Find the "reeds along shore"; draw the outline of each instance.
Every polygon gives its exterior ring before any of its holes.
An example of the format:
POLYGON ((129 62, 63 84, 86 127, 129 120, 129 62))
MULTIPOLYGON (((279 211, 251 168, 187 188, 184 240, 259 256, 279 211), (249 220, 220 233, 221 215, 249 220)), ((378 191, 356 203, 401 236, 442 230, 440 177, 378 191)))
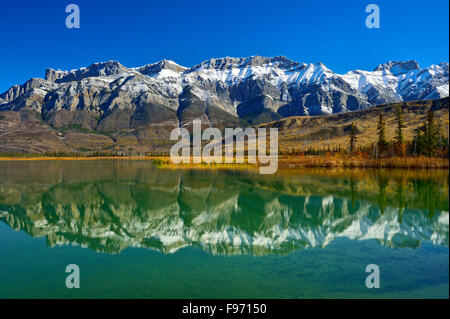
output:
POLYGON ((333 167, 356 168, 397 168, 420 169, 449 169, 449 158, 415 157, 394 157, 378 159, 371 159, 355 156, 280 156, 278 164, 280 168, 313 167, 333 167))
MULTIPOLYGON (((449 169, 449 158, 419 157, 394 157, 378 159, 373 159, 356 156, 340 155, 280 155, 278 158, 278 167, 281 169, 286 169, 307 167, 338 168, 397 168, 420 169, 449 169)), ((244 168, 259 167, 259 163, 254 164, 247 161, 243 163, 225 163, 224 159, 221 163, 205 163, 203 160, 196 163, 192 160, 188 163, 174 163, 169 156, 93 156, 89 157, 83 156, 34 156, 30 157, 24 156, 7 156, 0 157, 0 161, 26 161, 49 160, 97 160, 112 159, 135 160, 146 160, 153 161, 159 168, 189 168, 206 169, 210 168, 215 169, 226 168, 244 168)))

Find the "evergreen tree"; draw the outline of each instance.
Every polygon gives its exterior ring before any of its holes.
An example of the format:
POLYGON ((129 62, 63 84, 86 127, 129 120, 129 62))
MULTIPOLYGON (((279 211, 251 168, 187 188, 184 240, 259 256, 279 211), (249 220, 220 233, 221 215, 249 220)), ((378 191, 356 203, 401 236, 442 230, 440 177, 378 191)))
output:
POLYGON ((386 134, 386 125, 384 117, 382 113, 380 113, 377 127, 378 133, 378 143, 380 148, 382 148, 386 147, 387 143, 386 134))
POLYGON ((439 127, 434 118, 434 113, 430 110, 429 110, 422 126, 416 130, 412 144, 412 153, 419 154, 417 155, 435 156, 438 150, 441 146, 443 138, 439 127))
POLYGON ((399 145, 404 143, 403 130, 404 126, 402 108, 401 103, 396 106, 395 114, 396 112, 396 120, 397 128, 395 132, 395 140, 398 145, 399 143, 399 145))
POLYGON ((405 127, 403 119, 402 106, 401 104, 397 104, 395 112, 396 114, 396 121, 397 127, 395 133, 395 142, 402 156, 405 155, 404 143, 403 128, 405 127))
POLYGON ((444 149, 445 144, 444 139, 445 141, 445 137, 444 135, 442 123, 441 119, 438 119, 437 122, 436 126, 437 128, 437 135, 438 133, 437 140, 437 148, 440 149, 444 149))
POLYGON ((355 122, 352 122, 351 128, 350 131, 350 137, 349 142, 350 150, 350 154, 353 154, 355 150, 356 142, 356 126, 355 122))
POLYGON ((429 110, 427 114, 427 118, 425 134, 428 147, 428 153, 427 155, 431 156, 435 155, 437 148, 438 143, 439 133, 438 129, 434 120, 434 115, 433 111, 429 110))
POLYGON ((430 110, 427 113, 426 121, 425 126, 425 135, 427 154, 425 155, 431 156, 435 156, 437 152, 439 141, 439 130, 434 118, 434 112, 430 110))

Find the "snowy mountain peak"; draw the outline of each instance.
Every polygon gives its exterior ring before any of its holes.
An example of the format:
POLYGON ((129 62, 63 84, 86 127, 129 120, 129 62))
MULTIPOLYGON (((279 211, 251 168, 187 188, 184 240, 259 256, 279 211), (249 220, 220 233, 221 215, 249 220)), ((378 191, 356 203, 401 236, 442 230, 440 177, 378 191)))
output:
POLYGON ((46 70, 45 79, 50 82, 54 82, 59 83, 65 82, 78 81, 84 78, 91 77, 107 76, 118 75, 128 69, 116 61, 107 61, 103 62, 94 63, 88 67, 84 67, 77 70, 65 71, 50 69, 52 68, 46 70))
POLYGON ((226 57, 222 58, 216 58, 210 59, 199 64, 191 68, 188 72, 194 72, 201 69, 206 69, 225 70, 235 68, 245 68, 263 66, 269 66, 278 67, 284 69, 288 69, 300 65, 300 63, 291 60, 283 56, 270 57, 254 56, 249 57, 241 58, 226 57))
POLYGON ((187 70, 187 68, 179 65, 173 61, 164 59, 160 61, 155 63, 146 65, 135 69, 137 70, 137 71, 145 75, 151 76, 155 75, 159 73, 163 70, 169 70, 178 73, 182 73, 187 70))
POLYGON ((375 71, 389 71, 394 74, 396 74, 407 73, 407 72, 420 69, 420 67, 417 61, 413 60, 408 60, 410 61, 389 61, 389 62, 378 65, 374 70, 375 71))
POLYGON ((449 62, 442 62, 436 67, 438 67, 447 72, 449 72, 449 62))

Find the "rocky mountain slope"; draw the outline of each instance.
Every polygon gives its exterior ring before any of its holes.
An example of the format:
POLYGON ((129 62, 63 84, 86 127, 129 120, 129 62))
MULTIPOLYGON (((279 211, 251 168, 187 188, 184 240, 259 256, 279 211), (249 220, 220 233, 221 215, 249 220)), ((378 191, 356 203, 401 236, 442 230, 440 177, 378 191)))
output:
MULTIPOLYGON (((0 119, 11 119, 11 127, 15 125, 13 119, 34 116, 49 133, 54 145, 68 132, 76 135, 72 139, 80 141, 81 149, 90 149, 86 138, 78 133, 89 133, 91 142, 100 139, 101 148, 111 145, 121 145, 125 148, 151 144, 153 148, 166 145, 171 130, 175 127, 188 125, 195 118, 201 118, 205 125, 219 128, 260 124, 290 116, 327 115, 366 109, 370 106, 393 102, 442 98, 449 96, 449 66, 447 62, 421 69, 415 61, 385 63, 378 66, 372 71, 351 71, 343 75, 336 74, 321 63, 311 64, 299 63, 283 57, 270 58, 255 56, 247 58, 229 58, 211 59, 193 67, 187 68, 167 60, 137 68, 128 68, 115 61, 96 63, 88 67, 70 71, 47 69, 44 79, 31 79, 22 85, 15 85, 0 96, 0 119), (7 111, 21 114, 6 113, 7 111)), ((46 148, 65 151, 75 148, 61 143, 58 147, 46 148)), ((44 151, 45 146, 34 148, 44 151)))
POLYGON ((295 116, 259 125, 266 128, 277 127, 279 136, 279 147, 281 151, 305 150, 311 147, 324 150, 338 148, 347 149, 352 122, 356 122, 357 140, 356 145, 368 146, 377 140, 377 126, 379 114, 382 113, 386 122, 386 137, 390 140, 394 139, 396 127, 396 106, 401 105, 403 114, 404 124, 403 136, 407 140, 413 140, 414 130, 422 126, 426 119, 428 110, 432 110, 445 136, 449 136, 449 97, 444 99, 405 102, 385 104, 368 108, 364 110, 344 113, 327 116, 295 116))

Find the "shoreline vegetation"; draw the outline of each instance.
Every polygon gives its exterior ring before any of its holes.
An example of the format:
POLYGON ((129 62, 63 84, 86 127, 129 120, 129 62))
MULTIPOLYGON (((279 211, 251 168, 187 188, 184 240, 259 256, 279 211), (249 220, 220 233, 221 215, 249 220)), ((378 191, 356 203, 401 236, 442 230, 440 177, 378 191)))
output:
MULTIPOLYGON (((313 168, 313 167, 324 168, 392 168, 415 169, 449 169, 449 159, 422 156, 414 157, 397 157, 381 158, 377 159, 365 158, 358 156, 338 155, 302 155, 298 156, 290 155, 280 155, 278 158, 278 169, 313 168)), ((178 169, 215 169, 258 168, 260 164, 254 164, 246 162, 242 163, 225 163, 224 159, 221 163, 204 163, 206 162, 194 163, 193 159, 187 164, 182 163, 178 164, 172 163, 170 156, 78 156, 58 155, 49 156, 33 154, 24 155, 8 156, 0 156, 0 161, 44 161, 61 160, 68 161, 121 159, 122 160, 140 160, 153 161, 157 167, 161 168, 178 169)))
MULTIPOLYGON (((324 149, 310 146, 306 149, 296 148, 278 148, 278 169, 289 169, 314 167, 325 168, 389 168, 412 169, 449 169, 449 130, 448 121, 444 124, 440 119, 436 120, 433 108, 429 108, 421 126, 413 131, 413 140, 405 140, 405 126, 403 109, 401 104, 395 104, 395 117, 392 123, 395 128, 394 136, 387 138, 387 132, 388 125, 382 112, 378 115, 376 140, 373 140, 370 144, 358 145, 358 138, 357 121, 353 121, 348 133, 348 143, 346 148, 336 147, 324 149), (444 127, 448 128, 446 133, 444 127)), ((0 161, 67 160, 90 160, 111 159, 152 160, 158 168, 181 169, 238 169, 255 168, 267 166, 258 162, 254 163, 248 163, 248 142, 247 147, 240 150, 245 159, 243 163, 236 163, 236 158, 221 155, 208 157, 209 163, 203 162, 201 158, 192 156, 178 157, 179 164, 173 162, 167 153, 153 153, 138 152, 116 153, 112 151, 99 150, 88 153, 28 153, 24 154, 16 153, 0 153, 0 161)), ((275 156, 268 153, 266 159, 275 156)), ((267 163, 271 163, 272 159, 267 163)))

